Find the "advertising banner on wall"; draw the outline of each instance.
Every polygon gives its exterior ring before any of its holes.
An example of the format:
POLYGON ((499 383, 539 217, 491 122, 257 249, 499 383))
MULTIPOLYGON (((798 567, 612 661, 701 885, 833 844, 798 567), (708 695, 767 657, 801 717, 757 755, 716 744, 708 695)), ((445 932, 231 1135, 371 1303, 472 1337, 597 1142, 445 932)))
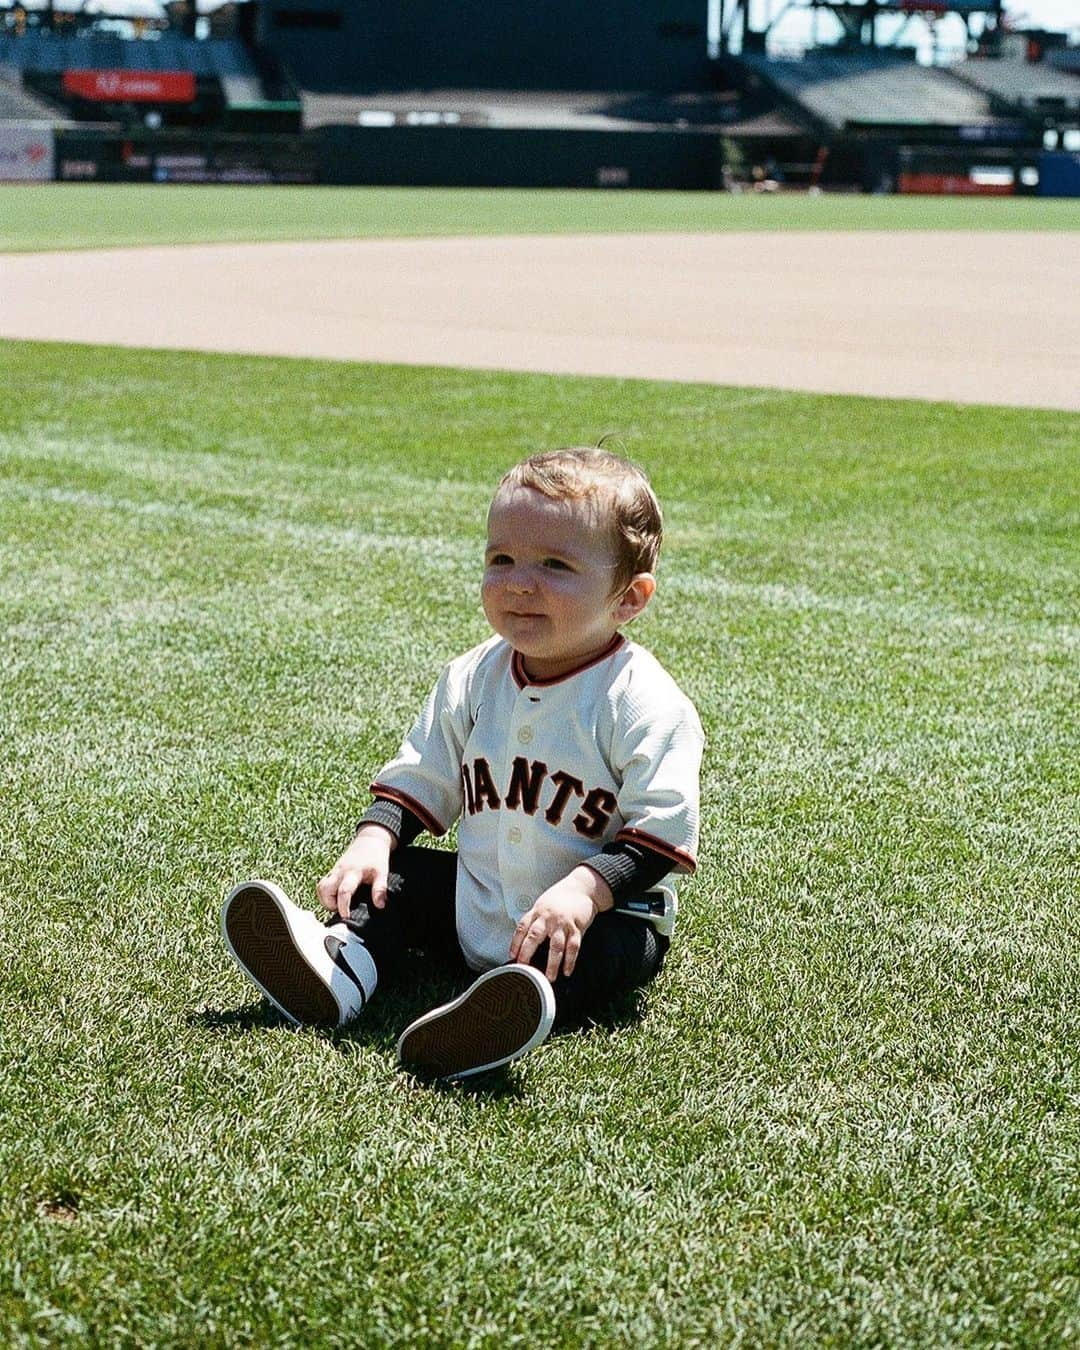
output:
POLYGON ((994 11, 994 0, 878 0, 879 11, 886 12, 896 10, 907 14, 920 13, 943 15, 949 13, 985 13, 994 11))
POLYGON ((11 122, 0 124, 0 181, 51 181, 54 176, 54 135, 52 127, 47 124, 11 122))
POLYGON ((56 176, 59 181, 194 183, 313 183, 318 180, 319 150, 316 137, 285 134, 233 133, 221 134, 180 132, 143 135, 84 126, 68 126, 56 130, 56 176))
POLYGON ((98 70, 70 70, 63 73, 62 87, 65 93, 96 102, 125 103, 192 103, 196 96, 196 79, 191 72, 178 71, 98 70))

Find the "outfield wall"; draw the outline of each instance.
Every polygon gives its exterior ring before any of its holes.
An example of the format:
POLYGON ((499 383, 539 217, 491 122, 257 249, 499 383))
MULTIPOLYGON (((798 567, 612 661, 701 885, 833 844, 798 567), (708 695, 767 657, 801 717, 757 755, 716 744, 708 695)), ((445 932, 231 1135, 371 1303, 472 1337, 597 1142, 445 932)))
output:
MULTIPOLYGON (((12 131, 9 145, 0 136, 0 179, 164 183, 326 184, 332 185, 713 190, 725 188, 725 142, 716 132, 693 130, 574 130, 563 128, 430 127, 419 126, 369 127, 333 125, 294 135, 182 130, 126 134, 114 128, 78 126, 12 131)), ((1024 151, 890 148, 864 142, 832 150, 825 178, 827 188, 861 182, 863 189, 935 194, 1080 196, 1080 156, 1024 151)), ((791 145, 762 139, 742 146, 747 164, 792 153, 791 145)))
POLYGON ((319 148, 314 136, 193 132, 125 134, 109 128, 73 127, 56 131, 55 178, 63 182, 212 183, 257 184, 316 184, 319 180, 319 148))
POLYGON ((397 127, 393 129, 331 126, 320 129, 320 182, 393 186, 619 187, 665 189, 706 189, 722 187, 721 140, 716 134, 672 131, 601 131, 542 129, 397 127))
POLYGON ((402 186, 611 187, 694 190, 722 187, 722 142, 715 134, 689 131, 623 132, 483 128, 397 127, 393 129, 327 126, 299 135, 243 135, 209 132, 124 134, 104 128, 69 128, 56 132, 55 177, 60 181, 195 183, 255 183, 402 186))

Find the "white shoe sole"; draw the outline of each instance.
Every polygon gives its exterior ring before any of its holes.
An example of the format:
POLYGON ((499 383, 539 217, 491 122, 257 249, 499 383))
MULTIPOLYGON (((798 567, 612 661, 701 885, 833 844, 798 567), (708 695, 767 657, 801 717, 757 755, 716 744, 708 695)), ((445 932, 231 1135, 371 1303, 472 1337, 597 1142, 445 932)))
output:
POLYGON ((524 964, 512 964, 484 973, 458 998, 421 1016, 406 1029, 397 1043, 398 1062, 430 1076, 443 1079, 459 1079, 493 1070, 516 1060, 542 1043, 550 1032, 555 1017, 555 1000, 551 984, 541 972, 524 964))
POLYGON ((259 879, 238 884, 227 896, 222 909, 221 924, 223 939, 240 967, 269 1000, 291 1023, 338 1027, 361 1012, 366 998, 354 979, 335 962, 325 947, 325 930, 314 915, 295 906, 275 884, 259 879))

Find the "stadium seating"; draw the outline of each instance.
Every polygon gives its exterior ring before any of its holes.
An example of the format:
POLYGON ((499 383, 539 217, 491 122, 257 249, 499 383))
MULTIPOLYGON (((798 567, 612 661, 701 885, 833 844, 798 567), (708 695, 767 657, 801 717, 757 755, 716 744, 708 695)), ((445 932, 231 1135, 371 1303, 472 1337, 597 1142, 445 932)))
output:
POLYGON ((1058 70, 1066 72, 1075 77, 1080 77, 1080 46, 1049 51, 1044 58, 1044 63, 1058 70))
POLYGON ((129 40, 103 35, 84 37, 60 37, 34 31, 20 37, 0 37, 0 65, 14 66, 23 71, 56 74, 69 70, 107 69, 111 70, 190 71, 198 77, 221 78, 228 76, 259 77, 252 57, 242 43, 235 39, 196 40, 173 34, 162 34, 158 40, 129 40))
POLYGON ((1080 111, 1080 79, 1067 71, 1043 62, 1033 64, 1014 60, 981 60, 965 62, 952 68, 954 74, 968 85, 983 92, 1004 110, 1017 109, 1028 111, 1080 111))
POLYGON ((883 125, 966 126, 992 123, 996 120, 987 95, 962 83, 942 69, 922 66, 911 60, 880 54, 812 52, 797 61, 744 53, 741 62, 787 99, 805 108, 817 121, 836 131, 860 125, 883 125))
POLYGON ((44 100, 21 88, 18 70, 0 68, 0 121, 33 121, 56 122, 62 119, 62 115, 44 100))

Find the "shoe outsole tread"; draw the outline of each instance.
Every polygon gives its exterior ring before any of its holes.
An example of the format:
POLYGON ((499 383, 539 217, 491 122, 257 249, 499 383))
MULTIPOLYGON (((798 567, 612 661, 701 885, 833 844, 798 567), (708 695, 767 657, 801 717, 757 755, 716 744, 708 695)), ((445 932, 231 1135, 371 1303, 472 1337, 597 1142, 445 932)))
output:
POLYGON ((274 990, 272 1000, 299 1023, 336 1027, 341 1011, 323 980, 310 967, 297 949, 286 918, 273 896, 259 885, 240 887, 230 898, 225 917, 225 928, 234 953, 256 983, 265 991, 274 990))
POLYGON ((461 998, 414 1023, 402 1036, 397 1050, 400 1062, 421 1073, 438 1078, 451 1078, 484 1072, 517 1058, 546 1035, 552 1017, 537 982, 510 966, 475 984, 461 998))

